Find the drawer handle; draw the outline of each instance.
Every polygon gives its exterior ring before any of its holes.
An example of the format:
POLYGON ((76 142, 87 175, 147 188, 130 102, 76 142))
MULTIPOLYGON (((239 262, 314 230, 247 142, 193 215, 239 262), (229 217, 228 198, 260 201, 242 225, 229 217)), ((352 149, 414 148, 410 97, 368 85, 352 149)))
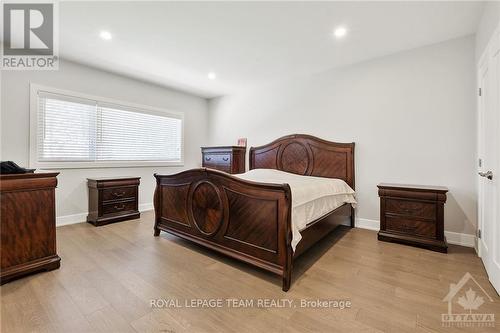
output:
POLYGON ((222 158, 224 161, 228 161, 230 159, 228 157, 224 157, 222 158))
POLYGON ((125 208, 125 204, 120 204, 122 205, 115 205, 114 208, 116 210, 123 210, 125 208))
POLYGON ((121 197, 125 195, 125 191, 121 192, 113 192, 113 195, 117 197, 121 197))
POLYGON ((211 159, 211 157, 205 157, 206 162, 207 161, 210 161, 211 159))

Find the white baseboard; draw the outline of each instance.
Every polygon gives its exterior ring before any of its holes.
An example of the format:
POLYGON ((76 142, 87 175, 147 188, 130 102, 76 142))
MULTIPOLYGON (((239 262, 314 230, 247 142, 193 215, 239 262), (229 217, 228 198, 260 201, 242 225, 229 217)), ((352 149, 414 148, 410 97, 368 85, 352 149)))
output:
MULTIPOLYGON (((73 224, 79 223, 86 222, 86 218, 88 214, 86 211, 85 213, 81 213, 77 214, 61 216, 56 217, 56 227, 73 224)), ((151 203, 146 203, 144 204, 139 204, 139 211, 142 212, 153 210, 153 204, 151 203)))
POLYGON ((449 244, 459 245, 467 247, 471 247, 474 248, 475 246, 475 235, 469 234, 458 233, 454 232, 446 231, 445 232, 446 239, 449 244))
MULTIPOLYGON (((451 244, 475 248, 475 236, 471 234, 467 234, 445 231, 445 235, 448 243, 451 244)), ((380 223, 378 220, 374 220, 361 218, 356 218, 355 225, 356 227, 366 229, 373 230, 377 231, 380 230, 380 223)))
POLYGON ((378 220, 374 220, 362 218, 356 218, 355 221, 355 227, 371 230, 378 231, 380 230, 380 223, 378 220))
POLYGON ((85 222, 88 213, 79 213, 81 214, 77 214, 61 216, 56 217, 56 227, 84 222, 85 222))
POLYGON ((139 204, 139 211, 142 212, 149 211, 154 209, 153 204, 154 203, 147 203, 143 204, 139 204))

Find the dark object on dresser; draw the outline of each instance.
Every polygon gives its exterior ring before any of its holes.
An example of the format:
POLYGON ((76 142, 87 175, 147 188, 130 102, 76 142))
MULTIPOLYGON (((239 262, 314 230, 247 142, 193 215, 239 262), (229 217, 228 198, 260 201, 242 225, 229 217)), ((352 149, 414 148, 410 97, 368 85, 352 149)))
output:
MULTIPOLYGON (((341 224, 348 222, 354 227, 354 212, 350 204, 345 204, 312 222, 301 233, 302 239, 293 252, 291 244, 292 236, 291 214, 292 210, 290 185, 286 184, 277 184, 250 182, 216 170, 202 168, 189 170, 173 175, 155 175, 157 183, 154 199, 155 213, 154 235, 159 236, 161 230, 204 246, 218 252, 269 271, 282 277, 282 289, 286 291, 290 289, 292 267, 295 259, 341 224)), ((339 143, 331 142, 307 135, 295 134, 280 138, 266 145, 250 148, 250 169, 266 168, 280 170, 301 175, 343 179, 354 190, 354 143, 339 143)))
POLYGON ((121 221, 140 218, 140 214, 138 207, 138 189, 140 182, 140 177, 118 177, 116 178, 88 178, 89 200, 89 213, 87 217, 87 222, 91 223, 98 226, 121 221))
POLYGON ((208 168, 214 169, 226 172, 232 174, 237 174, 245 172, 245 165, 246 147, 236 146, 226 146, 222 147, 202 147, 202 166, 208 168))
POLYGON ((0 164, 0 174, 17 174, 32 173, 36 170, 34 169, 28 169, 21 167, 12 161, 2 161, 0 164))
POLYGON ((395 184, 383 184, 378 184, 380 201, 380 230, 378 234, 378 240, 395 242, 407 244, 425 248, 435 251, 446 253, 447 249, 446 239, 444 235, 444 206, 446 199, 447 188, 438 186, 426 186, 395 184))
POLYGON ((1 255, 1 268, 0 279, 2 284, 27 274, 43 270, 49 271, 60 267, 60 258, 56 252, 55 190, 57 183, 57 173, 26 173, 22 174, 0 175, 0 182, 1 222, 0 226, 1 234, 1 255))

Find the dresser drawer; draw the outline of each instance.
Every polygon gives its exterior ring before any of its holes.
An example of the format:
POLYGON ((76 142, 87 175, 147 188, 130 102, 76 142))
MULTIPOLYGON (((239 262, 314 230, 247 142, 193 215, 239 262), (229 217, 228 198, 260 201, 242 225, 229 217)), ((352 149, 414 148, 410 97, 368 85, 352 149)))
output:
POLYGON ((413 201, 405 200, 391 199, 387 198, 385 201, 385 212, 394 214, 411 216, 412 217, 417 217, 432 220, 436 220, 436 204, 432 203, 413 201))
POLYGON ((208 166, 209 165, 230 165, 231 161, 231 155, 229 154, 204 154, 204 156, 203 163, 208 166))
POLYGON ((137 194, 137 187, 133 186, 135 187, 122 187, 103 189, 102 192, 102 200, 105 201, 117 200, 122 199, 126 199, 135 198, 137 194))
POLYGON ((390 231, 394 231, 407 234, 411 234, 425 237, 434 238, 436 234, 436 225, 434 222, 417 220, 415 219, 400 217, 386 216, 385 221, 385 230, 390 231))
POLYGON ((137 210, 135 200, 131 201, 127 201, 111 203, 106 203, 102 205, 102 215, 112 214, 117 213, 128 211, 133 211, 137 210))
POLYGON ((229 154, 204 154, 203 157, 203 167, 211 168, 219 170, 230 173, 231 171, 231 155, 229 154))

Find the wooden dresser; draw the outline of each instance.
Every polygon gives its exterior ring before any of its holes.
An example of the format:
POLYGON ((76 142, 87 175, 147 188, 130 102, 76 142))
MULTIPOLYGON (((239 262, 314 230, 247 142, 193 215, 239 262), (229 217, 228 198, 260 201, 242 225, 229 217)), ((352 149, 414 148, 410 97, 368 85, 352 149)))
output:
POLYGON ((421 247, 440 252, 447 252, 447 246, 446 239, 444 235, 444 206, 446 199, 447 188, 438 186, 426 186, 395 184, 385 184, 383 183, 378 185, 378 191, 380 199, 380 230, 378 234, 378 240, 397 242, 421 247))
POLYGON ((225 146, 221 147, 201 147, 202 155, 202 166, 205 167, 215 169, 226 172, 232 174, 237 174, 246 172, 245 167, 246 147, 234 146, 225 146))
POLYGON ((1 239, 0 247, 1 267, 0 279, 1 284, 30 273, 43 270, 47 271, 60 267, 60 258, 57 254, 56 249, 55 189, 57 185, 57 173, 28 173, 25 174, 0 175, 1 239))
POLYGON ((140 214, 138 207, 138 189, 140 182, 140 177, 117 177, 115 178, 88 178, 89 204, 89 213, 87 217, 87 222, 91 223, 98 226, 121 221, 140 218, 140 214))

